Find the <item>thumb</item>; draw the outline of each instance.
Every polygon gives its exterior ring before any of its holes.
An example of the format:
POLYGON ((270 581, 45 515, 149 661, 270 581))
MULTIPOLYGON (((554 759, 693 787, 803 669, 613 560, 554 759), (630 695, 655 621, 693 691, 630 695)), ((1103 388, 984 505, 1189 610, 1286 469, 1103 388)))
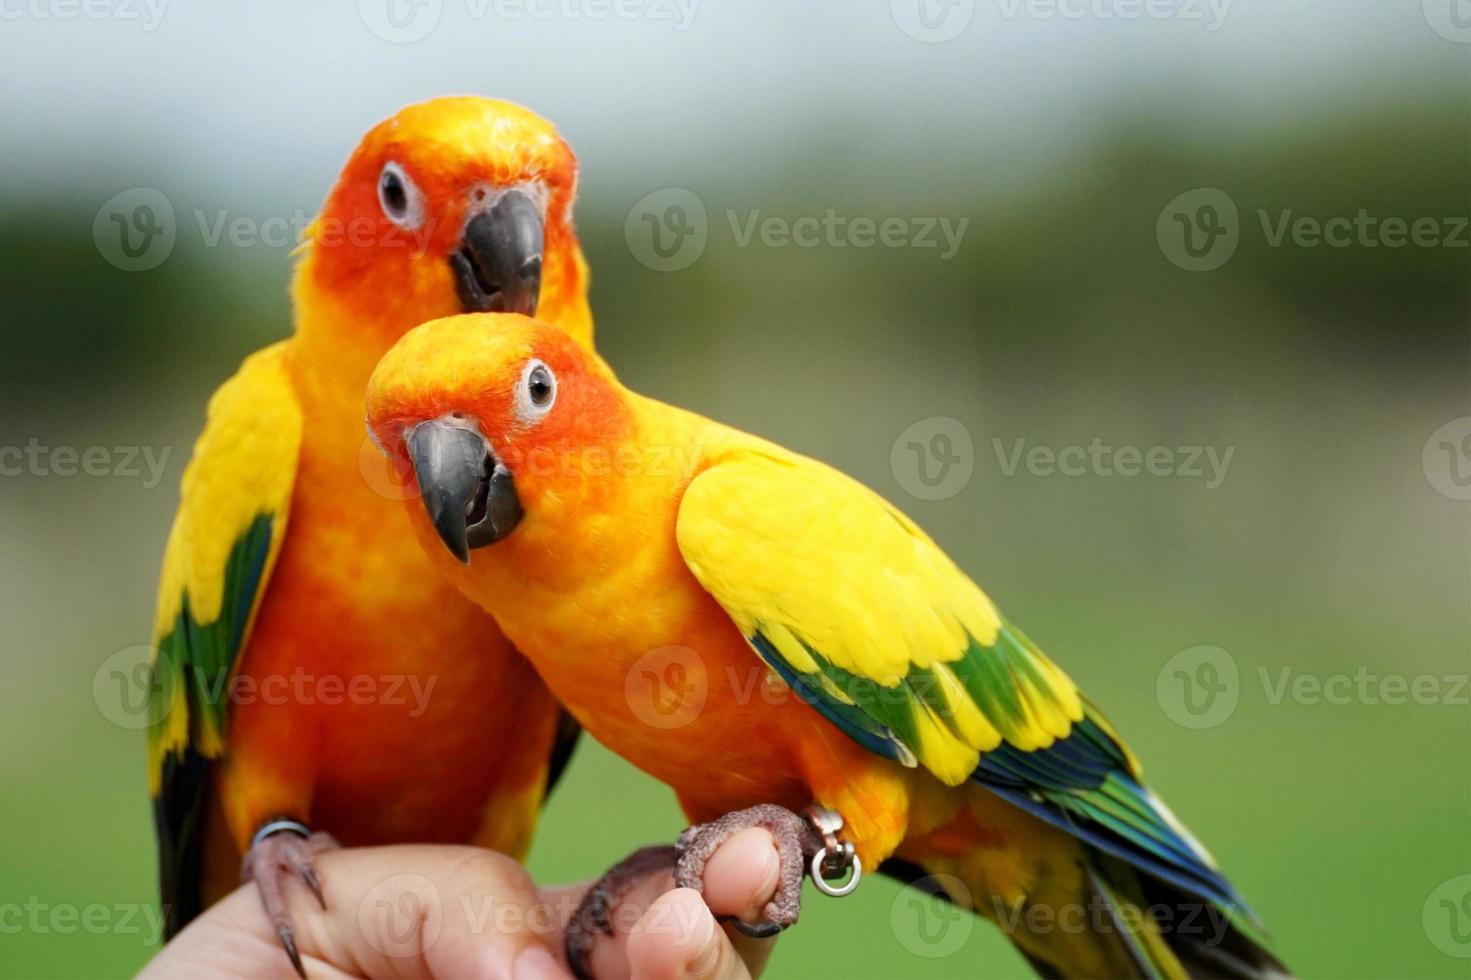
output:
POLYGON ((629 935, 626 948, 630 975, 645 980, 749 980, 753 974, 698 892, 689 888, 681 888, 666 893, 653 903, 629 935))

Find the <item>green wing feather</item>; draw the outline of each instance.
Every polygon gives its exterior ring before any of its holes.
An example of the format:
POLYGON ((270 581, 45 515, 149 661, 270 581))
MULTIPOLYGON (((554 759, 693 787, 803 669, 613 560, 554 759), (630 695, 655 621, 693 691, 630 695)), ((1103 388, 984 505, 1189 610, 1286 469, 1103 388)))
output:
POLYGON ((202 824, 210 787, 212 762, 224 752, 228 709, 228 689, 285 530, 301 440, 302 421, 282 359, 283 348, 278 345, 251 356, 211 400, 206 424, 183 480, 180 504, 165 552, 154 630, 153 684, 150 701, 149 768, 159 846, 161 888, 168 935, 172 935, 201 909, 202 824))
POLYGON ((864 747, 909 766, 922 765, 949 785, 972 781, 1131 865, 1230 908, 1245 908, 1210 858, 1143 783, 1139 767, 1100 714, 1026 636, 1002 618, 986 596, 909 520, 866 488, 822 465, 758 442, 721 453, 687 487, 678 518, 678 545, 690 569, 741 630, 761 658, 816 709, 864 747))

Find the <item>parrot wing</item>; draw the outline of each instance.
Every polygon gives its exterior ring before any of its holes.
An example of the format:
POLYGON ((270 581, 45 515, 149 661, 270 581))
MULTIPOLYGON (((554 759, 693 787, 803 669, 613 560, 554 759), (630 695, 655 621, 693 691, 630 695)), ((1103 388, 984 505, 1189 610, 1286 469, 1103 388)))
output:
POLYGON ((686 488, 677 519, 677 545, 688 567, 739 628, 759 657, 816 710, 868 749, 908 766, 922 765, 949 786, 976 781, 1014 804, 1116 857, 1203 896, 1244 909, 1244 904, 1199 845, 1143 783, 1138 765, 1099 712, 1027 637, 1004 620, 987 597, 914 523, 869 489, 820 463, 763 444, 720 453, 686 488))
POLYGON ((230 681, 285 531, 302 434, 302 418, 282 359, 282 346, 276 345, 251 356, 211 399, 204 428, 182 481, 181 500, 165 551, 156 611, 149 736, 150 787, 154 802, 163 902, 171 924, 185 923, 201 908, 202 829, 211 763, 223 753, 230 681))

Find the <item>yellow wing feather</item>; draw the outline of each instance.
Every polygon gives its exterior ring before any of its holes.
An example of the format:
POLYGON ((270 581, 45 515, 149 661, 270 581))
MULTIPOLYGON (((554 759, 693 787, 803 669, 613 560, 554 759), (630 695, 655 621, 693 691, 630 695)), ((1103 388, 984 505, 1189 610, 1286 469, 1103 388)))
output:
POLYGON ((688 566, 768 663, 820 696, 812 703, 857 739, 909 765, 916 761, 953 786, 972 776, 980 755, 1006 741, 1022 749, 1045 747, 1066 736, 1084 711, 1075 685, 1028 642, 1009 631, 991 601, 915 524, 870 490, 824 464, 754 441, 719 454, 686 488, 678 516, 677 543, 688 566))
MULTIPOLYGON (((209 404, 206 424, 182 481, 180 505, 165 549, 152 639, 157 650, 188 648, 175 634, 192 624, 205 630, 232 612, 225 607, 227 582, 238 546, 262 517, 269 518, 269 545, 262 567, 249 577, 246 622, 232 633, 240 639, 225 651, 231 667, 245 639, 285 531, 302 434, 302 418, 287 372, 284 344, 273 345, 247 358, 237 373, 216 392, 209 404)), ((196 750, 211 758, 222 751, 220 727, 209 719, 190 715, 199 711, 181 663, 164 663, 155 651, 154 671, 172 671, 173 683, 157 683, 156 692, 169 700, 157 708, 150 746, 150 768, 154 794, 158 792, 163 758, 169 753, 181 753, 193 735, 196 750)))

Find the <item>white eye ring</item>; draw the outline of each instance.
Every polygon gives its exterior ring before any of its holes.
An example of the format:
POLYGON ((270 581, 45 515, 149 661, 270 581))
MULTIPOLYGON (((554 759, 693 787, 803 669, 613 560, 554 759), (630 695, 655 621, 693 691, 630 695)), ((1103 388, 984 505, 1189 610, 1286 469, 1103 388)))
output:
POLYGON ((398 226, 408 230, 415 230, 422 224, 424 217, 424 207, 423 196, 417 186, 400 165, 390 160, 384 166, 379 177, 377 187, 378 200, 385 215, 398 226))
POLYGON ((542 360, 533 358, 526 364, 515 392, 515 408, 517 416, 524 422, 535 423, 547 415, 556 403, 558 388, 554 373, 542 360))

